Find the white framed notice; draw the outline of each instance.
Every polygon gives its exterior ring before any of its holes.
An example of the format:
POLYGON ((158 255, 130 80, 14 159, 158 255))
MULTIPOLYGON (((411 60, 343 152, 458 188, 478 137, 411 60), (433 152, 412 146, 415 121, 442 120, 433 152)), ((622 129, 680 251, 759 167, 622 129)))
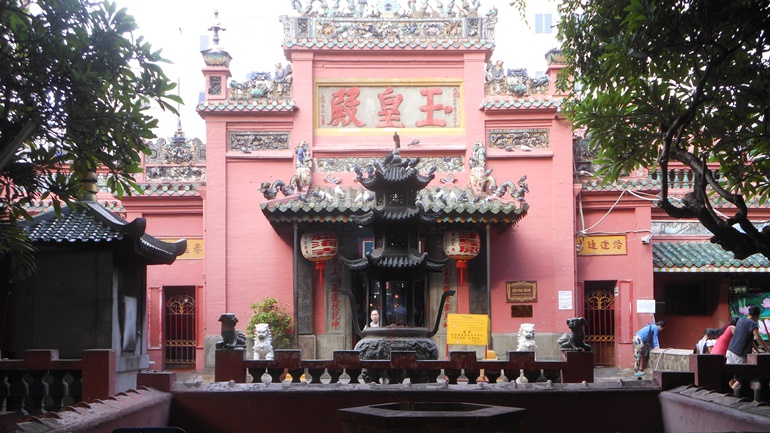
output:
POLYGON ((656 313, 656 305, 654 299, 637 299, 637 313, 652 313, 652 314, 656 313))
POLYGON ((573 298, 572 291, 558 291, 558 310, 571 310, 573 307, 573 298))

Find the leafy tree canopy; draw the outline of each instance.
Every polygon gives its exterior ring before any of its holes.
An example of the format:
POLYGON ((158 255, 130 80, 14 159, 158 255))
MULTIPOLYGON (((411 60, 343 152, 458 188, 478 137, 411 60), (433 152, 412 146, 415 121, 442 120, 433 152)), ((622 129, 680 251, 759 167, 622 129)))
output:
POLYGON ((34 270, 30 245, 15 227, 19 218, 28 217, 24 207, 36 200, 49 199, 57 211, 78 196, 80 178, 97 167, 109 171, 108 185, 119 197, 138 187, 132 179, 133 174, 141 171, 140 152, 149 152, 143 141, 151 138, 158 121, 147 114, 152 102, 175 113, 172 103, 181 101, 171 92, 176 86, 163 74, 160 64, 166 60, 140 37, 135 39, 132 33, 137 27, 133 18, 113 3, 82 0, 8 0, 0 2, 0 174, 0 212, 4 217, 0 223, 0 253, 16 278, 34 270))
POLYGON ((696 218, 713 233, 712 240, 741 259, 759 252, 770 258, 770 239, 766 230, 757 230, 749 219, 745 201, 753 198, 762 204, 769 195, 770 151, 768 104, 770 100, 770 3, 766 0, 633 0, 627 1, 565 0, 560 3, 561 20, 559 30, 567 65, 558 82, 574 92, 564 110, 577 128, 587 128, 590 147, 597 151, 601 175, 610 182, 638 167, 660 168, 666 174, 669 162, 678 161, 694 171, 694 187, 679 201, 669 195, 668 178, 663 176, 659 206, 675 218, 696 218), (711 207, 715 200, 725 200, 733 205, 729 215, 721 214, 711 207))

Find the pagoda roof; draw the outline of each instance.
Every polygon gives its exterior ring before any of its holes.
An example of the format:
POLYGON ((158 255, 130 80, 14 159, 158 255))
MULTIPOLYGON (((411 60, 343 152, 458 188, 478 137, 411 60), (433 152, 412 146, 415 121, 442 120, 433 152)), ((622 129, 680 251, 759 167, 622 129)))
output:
POLYGON ((147 264, 170 264, 186 251, 186 239, 172 243, 161 241, 145 233, 146 223, 145 218, 138 218, 130 222, 126 221, 96 202, 80 202, 63 209, 59 218, 54 211, 39 214, 29 221, 24 221, 19 224, 33 243, 37 245, 87 245, 118 249, 126 245, 147 264))
POLYGON ((430 258, 427 253, 416 254, 412 253, 408 253, 396 255, 391 254, 385 255, 378 255, 379 252, 376 250, 362 258, 353 260, 341 258, 351 271, 357 272, 364 271, 371 269, 397 269, 401 270, 424 269, 430 272, 440 272, 448 262, 448 258, 437 260, 430 258))
MULTIPOLYGON (((343 223, 360 224, 360 217, 364 218, 375 209, 374 194, 360 187, 352 187, 345 189, 338 187, 316 187, 311 191, 269 200, 261 203, 262 212, 272 224, 324 222, 322 223, 343 223)), ((499 225, 505 227, 514 225, 526 215, 530 204, 515 199, 499 198, 485 194, 477 194, 469 187, 442 186, 423 190, 418 193, 417 202, 424 212, 435 212, 435 223, 458 224, 474 223, 499 225)))

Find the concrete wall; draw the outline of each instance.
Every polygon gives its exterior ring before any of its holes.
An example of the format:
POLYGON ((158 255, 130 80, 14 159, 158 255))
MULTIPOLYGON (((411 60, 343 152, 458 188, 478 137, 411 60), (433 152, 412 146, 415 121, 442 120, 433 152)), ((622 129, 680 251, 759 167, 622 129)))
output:
POLYGON ((203 384, 195 388, 176 383, 172 389, 174 395, 170 423, 183 429, 188 433, 244 433, 258 431, 293 433, 321 432, 328 433, 342 431, 337 413, 337 409, 393 402, 463 402, 525 408, 526 413, 520 426, 522 431, 574 432, 579 431, 615 431, 638 432, 663 431, 657 394, 661 390, 648 381, 634 382, 621 385, 553 385, 552 389, 544 390, 545 384, 530 384, 514 388, 510 385, 454 385, 448 388, 440 384, 403 386, 335 385, 282 385, 242 384, 230 385, 225 383, 203 384), (629 410, 646 415, 629 419, 629 410))

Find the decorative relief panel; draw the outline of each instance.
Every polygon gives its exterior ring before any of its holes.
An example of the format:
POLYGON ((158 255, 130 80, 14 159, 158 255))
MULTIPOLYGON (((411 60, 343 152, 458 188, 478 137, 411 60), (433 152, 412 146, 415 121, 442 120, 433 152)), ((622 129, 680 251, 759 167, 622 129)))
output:
POLYGON ((148 182, 196 182, 205 181, 206 171, 206 147, 198 138, 186 139, 180 128, 170 141, 162 138, 148 143, 151 153, 145 160, 145 177, 148 182))
MULTIPOLYGON (((317 172, 326 172, 330 173, 337 172, 354 172, 354 167, 357 165, 361 167, 367 167, 372 163, 373 157, 348 157, 344 158, 315 158, 317 172)), ((438 172, 459 172, 464 171, 464 157, 459 156, 457 157, 422 157, 419 163, 414 167, 420 171, 425 171, 435 165, 438 172)))
POLYGON ((263 151, 286 150, 290 149, 290 137, 288 132, 260 132, 238 131, 229 132, 228 139, 228 146, 230 150, 239 150, 245 153, 250 153, 253 151, 263 151))
POLYGON ((528 151, 534 149, 542 149, 550 147, 550 138, 549 129, 511 129, 507 130, 488 130, 487 143, 488 148, 492 148, 503 149, 510 152, 517 150, 528 151))
POLYGON ((211 76, 209 81, 209 85, 208 94, 211 95, 222 95, 222 77, 218 76, 211 76))

